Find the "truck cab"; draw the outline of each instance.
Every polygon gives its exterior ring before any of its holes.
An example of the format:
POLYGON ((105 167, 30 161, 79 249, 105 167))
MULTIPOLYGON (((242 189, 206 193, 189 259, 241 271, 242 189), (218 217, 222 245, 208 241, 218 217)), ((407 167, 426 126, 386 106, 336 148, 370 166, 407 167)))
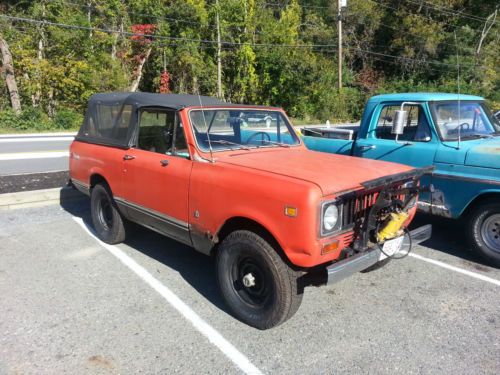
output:
POLYGON ((434 172, 422 178, 422 184, 433 184, 434 190, 420 195, 419 209, 430 214, 451 218, 464 218, 471 247, 490 263, 500 266, 500 124, 487 108, 484 98, 478 96, 436 93, 404 93, 373 96, 368 102, 360 124, 356 127, 317 127, 304 129, 304 142, 310 149, 407 164, 416 167, 434 165, 434 172), (401 120, 400 132, 395 129, 398 114, 401 120))

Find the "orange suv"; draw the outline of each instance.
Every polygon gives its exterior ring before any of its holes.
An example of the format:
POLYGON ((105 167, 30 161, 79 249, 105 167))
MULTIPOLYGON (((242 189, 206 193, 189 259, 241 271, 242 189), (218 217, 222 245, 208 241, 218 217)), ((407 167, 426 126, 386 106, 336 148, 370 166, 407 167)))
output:
POLYGON ((70 179, 75 187, 90 196, 92 220, 97 236, 105 242, 115 244, 125 240, 128 221, 135 222, 190 246, 206 255, 215 255, 217 279, 223 298, 236 317, 254 327, 265 329, 281 324, 296 312, 301 302, 304 286, 336 282, 356 272, 375 269, 407 253, 412 245, 430 237, 430 225, 409 232, 407 228, 415 213, 420 177, 428 171, 392 163, 310 151, 297 135, 283 110, 279 108, 231 104, 209 97, 139 93, 95 94, 91 97, 84 122, 70 149, 70 179))

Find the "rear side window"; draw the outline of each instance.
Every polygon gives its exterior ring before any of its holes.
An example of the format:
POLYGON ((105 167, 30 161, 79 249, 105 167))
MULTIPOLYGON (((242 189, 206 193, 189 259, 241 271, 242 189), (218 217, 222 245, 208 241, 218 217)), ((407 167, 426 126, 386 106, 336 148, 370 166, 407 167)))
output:
MULTIPOLYGON (((409 113, 404 127, 403 134, 398 137, 399 140, 406 141, 425 142, 431 140, 431 134, 426 114, 425 113, 420 105, 405 105, 405 110, 409 113)), ((395 135, 391 133, 396 110, 400 109, 401 105, 387 105, 382 108, 378 119, 375 133, 377 138, 382 139, 395 140, 395 135)))
POLYGON ((86 122, 82 128, 80 135, 86 138, 98 139, 104 142, 108 142, 114 144, 126 144, 128 137, 132 113, 132 105, 110 104, 97 104, 94 111, 90 111, 87 115, 86 122))

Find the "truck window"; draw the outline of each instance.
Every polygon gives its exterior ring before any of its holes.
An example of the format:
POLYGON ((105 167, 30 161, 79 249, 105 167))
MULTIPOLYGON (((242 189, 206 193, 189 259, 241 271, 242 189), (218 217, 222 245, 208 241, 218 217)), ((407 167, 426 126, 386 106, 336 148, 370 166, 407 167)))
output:
MULTIPOLYGON (((431 137, 430 129, 426 115, 421 106, 417 105, 408 105, 404 108, 408 112, 408 116, 403 133, 398 139, 403 141, 420 142, 430 141, 431 137)), ((395 111, 400 109, 400 105, 388 105, 383 107, 378 118, 376 130, 375 132, 376 138, 382 139, 395 140, 395 135, 391 133, 393 121, 395 115, 395 111)))
POLYGON ((144 150, 167 155, 172 155, 189 158, 189 156, 183 126, 180 122, 176 111, 170 110, 165 110, 147 109, 140 112, 139 129, 137 148, 144 150))
POLYGON ((108 139, 113 139, 122 142, 127 138, 132 110, 132 105, 124 105, 118 104, 116 105, 100 104, 97 107, 98 127, 91 116, 90 121, 90 131, 92 136, 108 139))

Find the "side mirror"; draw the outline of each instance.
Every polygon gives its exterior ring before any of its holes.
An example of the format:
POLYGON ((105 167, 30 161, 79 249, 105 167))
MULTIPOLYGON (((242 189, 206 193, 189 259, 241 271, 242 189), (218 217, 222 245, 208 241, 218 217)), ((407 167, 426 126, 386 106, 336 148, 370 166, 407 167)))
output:
POLYGON ((391 133, 397 135, 402 135, 404 131, 404 128, 408 114, 408 112, 404 110, 396 110, 395 113, 394 121, 392 126, 391 133))

